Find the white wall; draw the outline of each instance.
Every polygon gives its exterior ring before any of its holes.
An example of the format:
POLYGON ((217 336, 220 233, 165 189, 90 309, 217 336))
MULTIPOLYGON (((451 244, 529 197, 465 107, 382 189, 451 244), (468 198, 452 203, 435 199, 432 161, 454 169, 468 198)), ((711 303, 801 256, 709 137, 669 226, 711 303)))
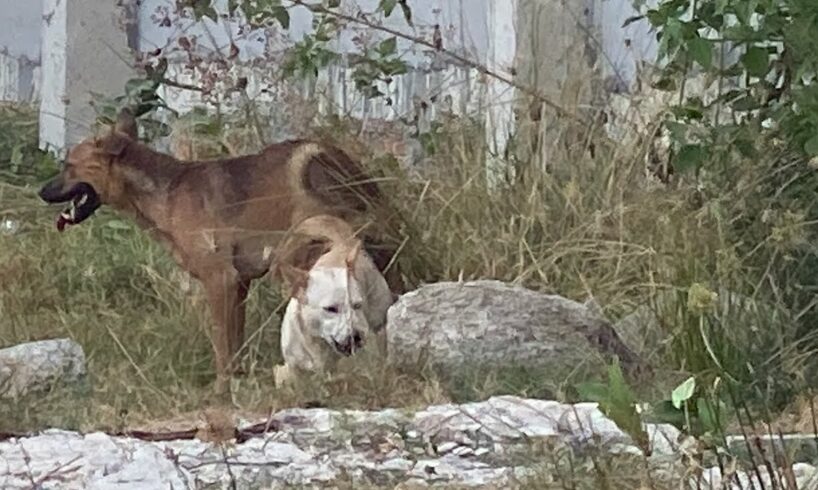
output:
MULTIPOLYGON (((289 32, 276 27, 262 30, 241 29, 237 22, 177 20, 174 0, 139 0, 135 29, 127 32, 109 15, 108 8, 100 9, 100 0, 42 0, 31 2, 0 0, 6 7, 0 15, 0 35, 10 24, 30 24, 39 1, 45 1, 46 22, 41 19, 43 57, 41 124, 43 142, 59 147, 76 139, 92 114, 87 108, 88 92, 120 93, 131 71, 124 60, 130 56, 123 49, 126 39, 143 54, 159 49, 175 63, 170 76, 195 83, 183 66, 185 54, 177 48, 180 36, 196 37, 201 55, 217 49, 214 58, 225 58, 232 40, 239 48, 239 60, 231 69, 250 78, 249 90, 264 104, 275 110, 274 97, 263 94, 260 86, 270 81, 270 63, 253 65, 252 60, 278 53, 312 29, 312 14, 303 7, 292 8, 289 32), (159 25, 166 12, 171 18, 170 25, 159 25)), ((634 13, 628 0, 421 0, 411 0, 415 27, 408 27, 398 7, 386 24, 411 36, 431 39, 433 25, 440 25, 446 47, 506 75, 520 58, 518 24, 528 22, 518 2, 542 1, 545 18, 551 9, 574 9, 576 19, 566 14, 540 24, 554 30, 557 41, 563 30, 577 30, 573 23, 589 24, 598 31, 597 44, 603 59, 598 65, 625 89, 632 84, 638 59, 653 59, 656 44, 644 21, 623 30, 620 24, 634 13)), ((472 112, 480 107, 493 120, 488 139, 502 140, 513 118, 510 105, 517 95, 513 89, 473 70, 447 65, 425 47, 413 46, 410 41, 399 40, 399 52, 417 71, 400 77, 392 86, 394 105, 364 100, 353 90, 349 72, 342 66, 332 66, 319 77, 325 94, 321 111, 340 109, 349 115, 373 119, 411 116, 417 97, 450 96, 455 110, 472 112)), ((356 51, 354 36, 386 36, 360 26, 351 26, 342 35, 335 48, 343 52, 356 51)), ((183 110, 201 101, 198 93, 170 88, 164 93, 172 107, 183 110)), ((567 52, 555 57, 556 62, 532 57, 527 63, 545 63, 544 72, 557 73, 566 55, 574 62, 584 54, 567 52)), ((374 10, 380 0, 343 0, 347 11, 374 10)), ((31 36, 30 29, 19 39, 35 39, 16 43, 17 48, 37 52, 37 36, 31 36)), ((221 0, 216 9, 226 10, 227 0, 221 0)), ((538 38, 548 41, 549 34, 538 32, 538 38)), ((541 48, 553 51, 557 43, 541 48)), ((315 92, 316 85, 301 87, 315 92)))
MULTIPOLYGON (((280 47, 301 39, 304 34, 312 30, 312 14, 304 7, 294 7, 290 9, 290 32, 273 33, 257 30, 240 34, 238 23, 221 20, 215 24, 209 18, 197 23, 190 20, 167 27, 159 25, 155 19, 164 17, 163 10, 173 11, 174 0, 143 0, 139 12, 139 49, 144 52, 173 45, 176 39, 184 35, 197 37, 203 49, 213 50, 214 46, 226 54, 231 38, 239 48, 241 61, 245 61, 262 56, 267 43, 280 47)), ((387 19, 385 25, 413 35, 428 35, 431 39, 431 26, 439 24, 446 34, 446 44, 461 46, 470 56, 479 61, 485 61, 489 51, 488 18, 490 7, 504 0, 412 0, 411 4, 413 12, 414 29, 407 27, 399 8, 387 19)), ((423 63, 427 57, 422 53, 426 48, 413 47, 409 41, 399 40, 399 49, 406 52, 405 59, 411 63, 423 63)), ((356 26, 342 34, 336 49, 342 52, 357 51, 352 39, 364 28, 356 26)), ((378 0, 346 0, 343 5, 365 11, 374 11, 378 4, 378 0)), ((216 5, 222 13, 226 11, 226 0, 218 0, 216 5)))
POLYGON ((0 101, 25 101, 36 100, 39 95, 39 87, 41 48, 40 26, 43 14, 43 5, 41 0, 0 0, 0 101))
POLYGON ((0 0, 0 50, 7 50, 7 54, 17 58, 25 56, 28 60, 40 62, 40 23, 43 16, 43 2, 39 0, 0 0))
POLYGON ((43 20, 42 29, 43 55, 42 100, 40 106, 40 146, 60 153, 88 135, 94 121, 96 113, 90 103, 95 95, 112 96, 122 93, 126 80, 135 75, 132 55, 128 50, 127 34, 122 27, 124 10, 111 1, 89 0, 46 0, 46 9, 54 9, 49 23, 43 20))

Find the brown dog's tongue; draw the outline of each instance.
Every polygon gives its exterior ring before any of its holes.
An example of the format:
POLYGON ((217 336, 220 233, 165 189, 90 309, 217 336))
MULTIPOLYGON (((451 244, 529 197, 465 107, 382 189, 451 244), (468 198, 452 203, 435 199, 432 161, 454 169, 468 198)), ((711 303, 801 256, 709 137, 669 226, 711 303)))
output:
POLYGON ((69 219, 65 217, 63 213, 59 213, 56 223, 56 227, 59 232, 62 232, 69 223, 70 225, 70 221, 69 219))

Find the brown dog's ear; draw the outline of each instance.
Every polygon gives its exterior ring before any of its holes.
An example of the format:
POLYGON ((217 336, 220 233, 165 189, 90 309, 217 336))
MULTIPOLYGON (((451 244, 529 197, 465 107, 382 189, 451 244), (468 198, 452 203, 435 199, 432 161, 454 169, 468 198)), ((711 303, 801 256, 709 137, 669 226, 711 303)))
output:
POLYGON ((129 108, 122 108, 119 113, 114 128, 114 132, 118 132, 123 134, 134 140, 138 140, 138 128, 136 120, 129 108))
POLYGON ((129 137, 116 131, 113 131, 109 134, 101 137, 96 140, 96 146, 102 151, 110 155, 115 156, 121 155, 129 143, 130 144, 133 140, 129 137))
POLYGON ((123 108, 118 115, 116 123, 106 135, 96 138, 96 146, 106 153, 113 156, 120 156, 129 143, 138 139, 138 129, 136 121, 129 109, 123 108))

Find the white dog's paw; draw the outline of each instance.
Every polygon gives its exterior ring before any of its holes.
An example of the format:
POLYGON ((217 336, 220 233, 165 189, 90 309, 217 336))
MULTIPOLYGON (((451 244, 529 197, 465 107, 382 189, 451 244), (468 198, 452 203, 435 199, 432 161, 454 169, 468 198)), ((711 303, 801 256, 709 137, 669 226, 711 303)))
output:
POLYGON ((276 387, 280 388, 295 381, 295 373, 293 369, 286 365, 278 365, 274 367, 274 378, 276 387))

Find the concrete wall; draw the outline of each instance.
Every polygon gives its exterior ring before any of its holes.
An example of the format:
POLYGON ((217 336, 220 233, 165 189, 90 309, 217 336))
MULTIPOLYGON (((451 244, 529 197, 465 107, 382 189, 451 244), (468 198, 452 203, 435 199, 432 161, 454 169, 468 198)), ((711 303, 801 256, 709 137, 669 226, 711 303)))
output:
POLYGON ((43 63, 42 86, 42 98, 40 106, 40 146, 61 153, 69 146, 87 136, 95 119, 95 111, 90 104, 94 95, 113 96, 121 93, 127 80, 135 74, 132 64, 133 56, 128 47, 126 32, 122 27, 124 10, 113 2, 101 2, 94 0, 45 0, 45 7, 51 18, 42 24, 42 57, 43 63))
MULTIPOLYGON (((424 48, 399 39, 399 51, 416 70, 399 78, 388 88, 393 104, 363 99, 354 89, 350 74, 342 62, 321 72, 317 83, 270 87, 276 72, 275 56, 312 29, 312 13, 301 7, 291 9, 291 27, 288 32, 274 27, 255 31, 235 22, 181 19, 175 13, 175 0, 143 0, 123 3, 137 6, 130 30, 114 15, 112 3, 89 0, 43 0, 48 22, 42 22, 43 96, 41 123, 43 144, 61 148, 83 135, 94 114, 87 108, 89 91, 118 94, 132 71, 123 60, 134 58, 125 48, 129 44, 143 54, 160 49, 171 61, 170 75, 182 82, 199 83, 194 72, 184 67, 186 54, 177 48, 180 37, 197 38, 197 51, 202 57, 225 58, 233 41, 239 49, 239 58, 231 62, 230 72, 248 77, 248 96, 275 111, 281 93, 294 89, 308 95, 321 94, 316 107, 321 113, 334 112, 371 120, 393 120, 416 113, 419 99, 440 101, 426 107, 424 117, 434 117, 439 112, 451 108, 460 113, 480 111, 489 123, 487 138, 501 147, 517 125, 513 108, 520 95, 512 88, 472 69, 453 65, 424 48)), ((559 103, 577 106, 588 102, 596 89, 585 75, 593 67, 601 71, 609 89, 626 90, 632 85, 638 59, 652 59, 656 44, 643 21, 624 30, 619 27, 633 12, 628 0, 412 0, 415 28, 407 27, 398 8, 386 22, 389 27, 431 39, 432 25, 441 25, 445 46, 509 77, 514 69, 521 81, 537 87, 559 103), (568 79, 588 82, 568 88, 568 79)), ((172 107, 183 111, 206 101, 198 92, 169 88, 163 94, 172 107)), ((356 52, 355 36, 385 36, 353 25, 344 32, 335 48, 343 52, 356 52)), ((375 10, 379 0, 345 0, 346 6, 355 5, 364 10, 375 10)), ((281 114, 281 136, 289 136, 285 128, 292 114, 281 114)), ((225 11, 227 0, 219 0, 217 10, 225 11)), ((5 20, 0 17, 0 33, 5 20)), ((18 11, 17 4, 8 8, 18 11)))
POLYGON ((43 6, 41 0, 0 0, 0 101, 28 101, 37 100, 39 93, 41 38, 40 29, 43 13, 43 6))
MULTIPOLYGON (((304 34, 312 30, 312 15, 305 7, 290 8, 290 30, 282 32, 240 29, 239 23, 222 20, 216 23, 206 19, 198 23, 191 20, 180 20, 172 15, 173 25, 163 26, 156 21, 163 18, 166 11, 173 11, 174 0, 142 0, 138 15, 138 50, 145 52, 173 45, 180 36, 196 37, 203 52, 218 51, 226 55, 231 39, 240 49, 240 61, 247 61, 263 56, 268 44, 281 48, 302 38, 304 34)), ((489 11, 501 4, 511 5, 513 1, 493 0, 413 0, 411 4, 413 11, 413 20, 418 29, 417 33, 430 32, 430 27, 437 23, 445 29, 447 46, 455 45, 479 61, 485 61, 489 50, 489 11)), ((357 52, 353 38, 363 31, 359 26, 344 31, 334 49, 343 52, 357 52)), ((426 58, 422 51, 426 48, 419 48, 404 40, 399 40, 399 49, 405 52, 405 58, 409 63, 422 64, 426 58)), ((401 30, 407 29, 401 13, 398 8, 385 22, 386 26, 401 30)), ((378 4, 379 0, 347 0, 344 4, 357 6, 364 11, 374 11, 378 4)), ((221 13, 226 11, 227 0, 218 0, 215 4, 221 13)))
POLYGON ((31 61, 39 62, 41 41, 40 32, 40 25, 43 15, 43 4, 41 0, 0 0, 0 49, 14 57, 25 57, 31 61))

